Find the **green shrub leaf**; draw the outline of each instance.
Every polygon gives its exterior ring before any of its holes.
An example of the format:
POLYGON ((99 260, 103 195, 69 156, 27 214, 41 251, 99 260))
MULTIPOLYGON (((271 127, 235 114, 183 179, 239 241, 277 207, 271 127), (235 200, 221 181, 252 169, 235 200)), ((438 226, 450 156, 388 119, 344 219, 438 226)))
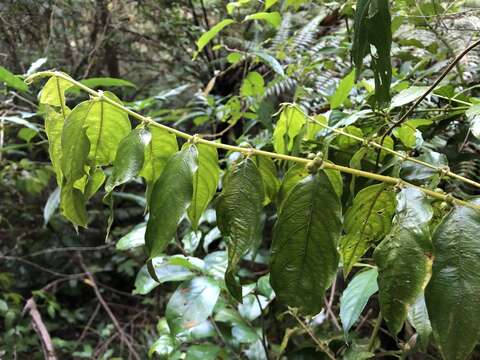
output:
POLYGON ((241 286, 235 281, 235 273, 239 262, 246 252, 251 249, 254 243, 259 239, 261 227, 261 215, 264 198, 265 198, 262 177, 254 161, 247 157, 238 164, 234 164, 225 177, 222 192, 219 197, 216 209, 218 226, 228 245, 228 266, 225 276, 227 287, 233 296, 240 302, 242 298, 242 291, 241 286))
POLYGON ((178 145, 176 136, 161 128, 155 126, 151 126, 147 128, 151 134, 151 139, 145 150, 144 164, 142 169, 139 174, 146 180, 147 186, 147 199, 149 199, 154 183, 160 176, 169 158, 178 151, 178 145))
POLYGON ((397 208, 392 231, 377 247, 374 252, 374 259, 378 267, 379 273, 378 282, 380 307, 390 331, 395 335, 400 331, 407 316, 408 310, 422 293, 431 275, 432 259, 432 246, 428 224, 434 214, 429 201, 420 190, 412 188, 405 188, 397 196, 397 208))
POLYGON ((150 213, 145 238, 146 251, 149 258, 155 257, 160 255, 168 243, 174 238, 178 223, 191 203, 193 192, 193 181, 194 175, 197 169, 197 150, 195 146, 186 144, 182 149, 171 157, 167 163, 163 172, 159 179, 155 182, 149 203, 150 213))
MULTIPOLYGON (((131 126, 126 112, 121 110, 102 99, 94 99, 90 101, 91 103, 91 108, 87 118, 85 121, 86 133, 91 145, 88 160, 91 165, 108 165, 114 161, 118 146, 123 138, 129 134, 131 130, 131 126)), ((106 91, 103 95, 120 104, 122 102, 112 93, 106 91)))
POLYGON ((294 307, 299 307, 304 313, 317 314, 323 306, 323 296, 337 270, 339 257, 337 251, 337 245, 342 229, 341 203, 326 174, 323 171, 315 175, 308 176, 295 185, 284 201, 280 210, 274 231, 271 260, 271 283, 279 301, 294 307))
POLYGON ((196 230, 198 225, 199 220, 202 214, 206 209, 216 192, 220 171, 218 164, 218 156, 216 148, 214 147, 203 144, 198 144, 196 145, 198 152, 198 168, 193 180, 193 193, 192 202, 188 210, 188 215, 191 223, 194 230, 196 230))
POLYGON ((117 186, 132 180, 138 175, 143 166, 144 160, 145 148, 151 140, 151 135, 148 130, 141 128, 136 128, 120 142, 113 165, 113 169, 112 174, 109 178, 105 187, 106 192, 110 192, 117 186))
POLYGON ((340 299, 340 316, 345 334, 347 333, 360 316, 369 299, 374 293, 378 291, 377 279, 378 273, 377 269, 373 268, 357 274, 349 283, 347 287, 344 291, 340 299))
POLYGON ((166 309, 166 317, 172 334, 179 336, 203 322, 211 315, 220 293, 220 289, 216 283, 211 279, 206 277, 196 277, 191 280, 183 283, 179 286, 168 302, 166 309))
MULTIPOLYGON (((444 358, 450 360, 462 360, 466 359, 480 339, 480 261, 480 215, 477 211, 464 207, 458 207, 445 217, 434 233, 433 240, 435 250, 434 254, 435 258, 431 280, 425 292, 426 301, 435 339, 444 358)), ((475 200, 475 204, 480 204, 480 200, 475 200)))
POLYGON ((345 276, 349 273, 354 265, 365 253, 370 247, 384 238, 390 232, 392 218, 395 211, 395 194, 392 189, 387 187, 383 184, 377 184, 362 189, 356 196, 351 207, 346 211, 344 227, 346 234, 342 238, 340 244, 340 251, 342 258, 345 276))

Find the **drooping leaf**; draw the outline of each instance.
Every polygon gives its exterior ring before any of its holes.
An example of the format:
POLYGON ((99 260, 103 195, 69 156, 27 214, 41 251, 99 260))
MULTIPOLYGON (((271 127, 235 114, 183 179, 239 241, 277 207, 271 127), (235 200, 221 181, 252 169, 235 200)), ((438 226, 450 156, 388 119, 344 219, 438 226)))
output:
MULTIPOLYGON (((48 138, 49 146, 49 154, 52 165, 55 172, 58 186, 61 186, 63 177, 62 172, 61 157, 62 159, 62 134, 64 123, 64 117, 59 113, 58 113, 51 108, 47 106, 45 117, 45 130, 48 138)), ((71 110, 66 110, 67 116, 71 110)))
POLYGON ((295 138, 300 132, 307 121, 303 113, 295 106, 286 106, 283 110, 277 123, 273 135, 273 145, 276 152, 285 154, 291 151, 294 145, 295 138))
POLYGON ((196 54, 200 53, 207 44, 223 29, 227 26, 235 22, 233 19, 225 19, 220 22, 214 26, 208 31, 203 34, 202 35, 197 41, 196 43, 198 48, 196 54))
POLYGON ((265 3, 265 10, 267 10, 278 2, 278 0, 266 0, 265 3))
POLYGON ((407 317, 410 324, 414 327, 417 332, 418 336, 417 342, 420 350, 425 351, 428 345, 430 336, 432 332, 432 329, 426 305, 425 298, 422 293, 416 300, 413 305, 409 306, 407 317))
POLYGON ((178 145, 176 136, 161 128, 154 126, 149 126, 148 129, 151 134, 151 139, 145 150, 144 164, 142 169, 139 174, 141 176, 146 179, 147 187, 147 199, 149 199, 154 183, 160 176, 169 158, 178 151, 178 145))
POLYGON ((73 187, 73 183, 77 180, 81 178, 86 174, 85 167, 89 151, 90 151, 90 142, 86 135, 85 126, 86 120, 90 113, 92 105, 91 101, 86 101, 77 105, 69 114, 65 121, 63 128, 61 139, 61 168, 63 175, 68 183, 73 187))
POLYGON ((279 301, 294 307, 298 307, 304 312, 310 314, 317 314, 323 306, 323 299, 324 291, 329 287, 337 269, 339 257, 337 251, 337 245, 342 229, 341 203, 326 174, 322 171, 317 174, 308 176, 295 185, 282 204, 274 230, 271 260, 271 276, 270 281, 279 301))
POLYGON ((151 140, 151 135, 148 130, 141 128, 136 128, 120 142, 113 164, 113 169, 111 177, 108 180, 105 187, 106 192, 110 192, 117 186, 132 180, 138 175, 143 166, 144 160, 145 148, 151 140))
POLYGON ((378 279, 380 307, 390 331, 395 335, 400 331, 407 316, 408 310, 422 293, 431 275, 432 261, 432 244, 428 224, 434 214, 429 201, 422 192, 414 188, 405 188, 397 195, 397 208, 392 231, 377 247, 374 252, 374 260, 378 267, 379 275, 378 279))
POLYGON ((65 91, 73 86, 70 82, 64 79, 57 76, 51 76, 42 89, 39 98, 39 104, 45 104, 60 108, 63 119, 67 116, 66 112, 65 97, 65 91))
POLYGON ((392 40, 391 25, 391 20, 388 0, 357 0, 354 25, 354 35, 352 49, 352 58, 355 65, 357 77, 360 76, 363 66, 363 60, 368 53, 372 56, 371 64, 375 80, 375 101, 382 106, 390 100, 390 88, 392 73, 390 58, 390 53, 392 40))
POLYGON ((27 84, 23 82, 20 78, 16 76, 12 73, 2 66, 0 66, 0 83, 4 83, 7 86, 15 89, 22 92, 27 92, 28 88, 27 84))
POLYGON ((374 293, 378 291, 377 279, 378 273, 377 269, 373 268, 357 274, 350 282, 340 298, 340 319, 341 319, 344 332, 347 333, 360 316, 369 299, 374 293))
POLYGON ((87 179, 87 182, 84 189, 84 193, 87 200, 91 198, 100 188, 104 182, 106 178, 106 176, 102 169, 99 167, 97 167, 93 169, 90 169, 90 173, 87 179))
POLYGON ((272 159, 264 156, 257 156, 255 160, 259 171, 260 171, 263 180, 265 197, 264 204, 265 205, 275 200, 275 198, 280 187, 280 182, 277 176, 277 170, 275 164, 272 159))
POLYGON ((160 255, 168 243, 172 240, 175 235, 178 223, 191 203, 193 192, 193 181, 194 175, 197 169, 197 150, 195 146, 186 144, 182 149, 171 157, 167 163, 163 172, 159 179, 155 182, 149 202, 150 216, 147 225, 145 240, 146 249, 148 257, 151 258, 160 255))
MULTIPOLYGON (((434 250, 434 262, 432 276, 425 293, 426 302, 435 340, 444 358, 450 360, 462 360, 466 359, 480 339, 480 260, 480 216, 478 211, 464 207, 457 207, 443 219, 433 235, 434 250)), ((475 198, 474 203, 479 205, 480 201, 475 198)))
POLYGON ((355 77, 355 70, 353 70, 341 80, 335 92, 330 99, 330 105, 331 109, 335 109, 341 106, 345 101, 348 97, 354 85, 355 77))
MULTIPOLYGON (((126 137, 131 132, 131 125, 126 112, 117 108, 101 98, 90 100, 91 106, 88 116, 85 121, 86 133, 91 145, 88 157, 89 164, 94 165, 107 165, 113 162, 119 145, 122 139, 126 137)), ((119 104, 123 103, 112 93, 106 91, 103 95, 119 104)))
POLYGON ((65 184, 61 189, 61 204, 62 214, 70 221, 76 226, 80 226, 87 227, 88 217, 86 209, 86 200, 84 195, 79 189, 75 188, 70 184, 65 184))
POLYGON ((192 280, 182 283, 171 297, 166 308, 166 316, 171 332, 178 336, 203 322, 211 315, 220 293, 220 289, 216 283, 211 279, 206 277, 195 277, 192 280))
POLYGON ((279 189, 276 202, 279 209, 281 205, 295 185, 304 178, 308 176, 308 172, 306 168, 303 164, 297 163, 289 168, 284 177, 279 189))
POLYGON ((247 16, 245 17, 245 21, 250 20, 263 20, 267 22, 271 25, 276 28, 281 25, 281 16, 279 12, 259 12, 247 16))
POLYGON ((193 179, 193 193, 192 202, 188 210, 188 215, 193 228, 196 231, 198 224, 200 218, 215 194, 217 187, 219 178, 220 170, 218 163, 218 155, 215 147, 202 144, 198 144, 196 145, 198 152, 198 168, 193 179))
POLYGON ((391 228, 391 223, 395 210, 395 194, 391 188, 387 187, 383 184, 377 184, 362 189, 356 196, 351 207, 346 211, 344 227, 346 233, 342 238, 340 244, 340 251, 342 258, 345 276, 349 273, 354 265, 365 253, 370 247, 384 238, 389 232, 391 228))
POLYGON ((242 291, 241 286, 235 281, 235 275, 239 261, 258 239, 260 235, 261 225, 261 214, 264 198, 264 187, 261 175, 254 161, 250 158, 246 158, 238 164, 234 164, 227 174, 224 181, 222 193, 219 197, 217 207, 217 222, 220 230, 228 245, 228 266, 225 276, 226 285, 230 292, 238 301, 242 301, 242 291))

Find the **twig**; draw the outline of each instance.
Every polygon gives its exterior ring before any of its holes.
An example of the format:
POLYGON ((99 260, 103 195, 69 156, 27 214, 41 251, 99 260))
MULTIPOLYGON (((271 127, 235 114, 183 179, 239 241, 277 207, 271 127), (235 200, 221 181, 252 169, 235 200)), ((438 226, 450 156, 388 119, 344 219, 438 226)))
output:
POLYGON ((326 344, 322 343, 319 339, 318 340, 311 330, 297 315, 293 310, 289 309, 289 314, 293 316, 295 319, 307 333, 310 337, 317 345, 321 351, 325 353, 329 359, 334 360, 336 359, 335 356, 326 344))
POLYGON ((35 331, 39 337, 41 341, 42 348, 45 360, 57 360, 55 353, 54 347, 49 333, 43 321, 40 313, 37 308, 36 303, 33 297, 27 301, 22 313, 28 312, 32 319, 32 326, 35 331))
POLYGON ((129 341, 120 324, 101 294, 97 285, 93 274, 88 269, 83 261, 82 255, 78 251, 77 255, 80 265, 84 271, 89 281, 89 285, 92 287, 97 298, 100 303, 109 316, 115 327, 116 328, 122 342, 126 344, 130 352, 134 357, 136 359, 141 360, 139 355, 134 348, 131 342, 129 341))
POLYGON ((463 57, 473 49, 480 44, 480 39, 473 43, 465 49, 459 54, 456 57, 447 67, 423 95, 418 98, 414 103, 399 120, 393 123, 387 130, 382 137, 380 144, 384 145, 383 144, 385 139, 391 132, 394 128, 403 123, 412 112, 438 85, 463 57))

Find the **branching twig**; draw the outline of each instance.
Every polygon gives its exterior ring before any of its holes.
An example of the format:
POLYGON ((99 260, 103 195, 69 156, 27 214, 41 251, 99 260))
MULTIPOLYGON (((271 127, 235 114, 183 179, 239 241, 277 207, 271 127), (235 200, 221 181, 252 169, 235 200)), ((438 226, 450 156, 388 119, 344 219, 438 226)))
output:
POLYGON ((124 332, 117 319, 104 299, 100 292, 93 274, 89 270, 86 266, 80 253, 77 253, 79 262, 80 265, 85 272, 86 276, 89 281, 89 285, 93 288, 95 294, 98 300, 110 318, 116 328, 122 342, 126 344, 130 352, 134 357, 136 359, 140 360, 140 357, 129 340, 127 336, 124 332))
POLYGON ((27 301, 22 313, 28 312, 32 319, 32 326, 35 331, 40 339, 45 360, 55 360, 57 359, 52 341, 49 333, 43 321, 40 313, 37 308, 36 303, 33 297, 27 301))

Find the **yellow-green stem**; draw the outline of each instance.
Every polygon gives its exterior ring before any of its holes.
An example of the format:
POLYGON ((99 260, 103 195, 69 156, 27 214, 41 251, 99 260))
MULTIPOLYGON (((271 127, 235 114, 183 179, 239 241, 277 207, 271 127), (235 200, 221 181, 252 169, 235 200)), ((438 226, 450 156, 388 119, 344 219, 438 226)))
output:
MULTIPOLYGON (((96 91, 73 79, 69 76, 61 72, 53 71, 44 71, 33 74, 25 80, 28 84, 38 78, 50 76, 56 76, 65 80, 76 86, 95 97, 99 97, 110 104, 124 111, 133 117, 146 124, 158 127, 185 139, 230 151, 238 152, 249 155, 258 155, 268 157, 275 159, 290 161, 307 164, 311 162, 309 159, 265 151, 252 148, 230 145, 204 139, 196 135, 191 135, 171 127, 156 122, 151 118, 143 116, 105 96, 100 92, 96 91)), ((415 188, 436 199, 471 208, 480 211, 480 206, 461 200, 450 195, 427 189, 417 186, 397 178, 369 172, 335 164, 331 162, 323 162, 323 168, 330 169, 353 175, 363 177, 397 186, 409 186, 415 188)))

